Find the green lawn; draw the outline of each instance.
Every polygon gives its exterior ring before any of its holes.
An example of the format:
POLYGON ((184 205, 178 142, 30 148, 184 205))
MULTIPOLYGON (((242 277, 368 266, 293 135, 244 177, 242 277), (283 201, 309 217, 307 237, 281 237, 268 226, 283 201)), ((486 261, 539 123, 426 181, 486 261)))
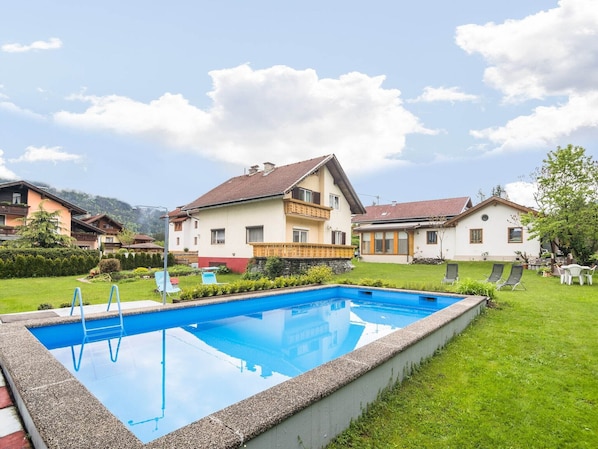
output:
MULTIPOLYGON (((558 277, 543 278, 532 271, 525 271, 523 280, 527 291, 499 291, 494 307, 488 309, 462 334, 456 338, 401 385, 388 392, 327 449, 354 448, 366 449, 405 448, 598 448, 598 278, 593 286, 561 285, 558 277)), ((34 310, 42 303, 51 303, 54 307, 71 302, 75 286, 81 287, 84 302, 106 303, 112 284, 85 284, 73 277, 57 278, 0 280, 0 313, 34 310)), ((356 262, 356 269, 335 279, 381 279, 403 288, 439 287, 445 266, 377 264, 356 262)), ((118 283, 122 301, 153 299, 160 301, 152 279, 118 283)), ((492 262, 459 262, 460 279, 483 280, 491 271, 492 262)), ((179 278, 183 289, 201 283, 199 275, 179 278)), ((239 275, 218 275, 219 281, 232 282, 239 275)))

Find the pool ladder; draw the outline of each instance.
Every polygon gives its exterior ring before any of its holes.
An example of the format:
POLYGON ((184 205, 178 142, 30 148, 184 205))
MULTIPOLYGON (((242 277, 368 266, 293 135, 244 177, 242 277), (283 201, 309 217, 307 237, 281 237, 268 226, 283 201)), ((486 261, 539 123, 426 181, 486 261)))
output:
POLYGON ((107 326, 95 327, 88 327, 85 317, 81 291, 80 287, 76 287, 74 293, 71 305, 70 315, 72 316, 77 302, 78 300, 84 336, 84 341, 88 341, 95 334, 102 334, 109 333, 122 334, 124 330, 123 321, 119 291, 117 285, 112 285, 106 311, 109 311, 114 294, 115 295, 118 308, 119 324, 107 326))
POLYGON ((118 286, 113 285, 111 289, 106 311, 109 311, 113 296, 116 292, 116 301, 118 308, 119 324, 107 326, 92 327, 88 327, 85 318, 81 290, 79 287, 75 288, 71 308, 70 315, 72 316, 77 301, 78 299, 79 305, 84 337, 81 346, 78 357, 75 357, 74 346, 71 347, 74 368, 77 372, 80 367, 85 344, 89 341, 107 339, 110 355, 111 362, 116 362, 118 358, 118 354, 122 337, 124 333, 124 328, 119 291, 118 286), (118 338, 118 342, 115 351, 113 351, 111 340, 113 338, 118 338))

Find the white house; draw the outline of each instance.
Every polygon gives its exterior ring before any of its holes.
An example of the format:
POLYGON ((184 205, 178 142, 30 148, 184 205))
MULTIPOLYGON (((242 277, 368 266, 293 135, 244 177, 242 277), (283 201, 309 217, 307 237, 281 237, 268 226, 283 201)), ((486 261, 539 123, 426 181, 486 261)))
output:
POLYGON ((365 210, 336 157, 329 155, 278 167, 267 161, 261 170, 256 166, 252 166, 247 173, 230 179, 188 204, 169 214, 172 226, 169 236, 169 248, 173 251, 197 252, 197 260, 200 267, 225 265, 234 271, 243 272, 252 257, 278 256, 284 258, 350 258, 354 255, 351 243, 351 217, 355 214, 363 214, 365 210))
POLYGON ((528 231, 521 223, 520 216, 534 210, 498 197, 492 197, 474 206, 469 197, 460 197, 426 201, 373 206, 366 207, 366 214, 353 217, 354 231, 360 235, 360 252, 364 261, 398 263, 409 263, 418 258, 440 258, 454 260, 496 260, 506 261, 517 260, 518 252, 537 257, 540 252, 540 243, 538 239, 530 238, 528 231))

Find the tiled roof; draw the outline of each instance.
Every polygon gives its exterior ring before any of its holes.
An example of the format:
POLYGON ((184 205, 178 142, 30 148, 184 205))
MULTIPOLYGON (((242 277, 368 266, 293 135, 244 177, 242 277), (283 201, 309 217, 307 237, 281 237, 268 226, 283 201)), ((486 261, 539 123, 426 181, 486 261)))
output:
POLYGON ((375 223, 398 222, 426 219, 433 217, 442 217, 449 219, 463 212, 472 206, 470 197, 458 197, 442 199, 381 205, 366 206, 366 213, 353 218, 353 223, 375 223))
POLYGON ((280 197, 288 192, 305 178, 323 166, 327 166, 336 182, 351 205, 352 213, 363 213, 363 207, 334 155, 328 155, 283 166, 274 166, 269 170, 261 170, 232 178, 204 194, 192 202, 182 207, 182 211, 187 211, 211 207, 276 197, 280 197))
POLYGON ((493 196, 469 209, 463 213, 449 220, 444 224, 448 226, 454 225, 460 220, 471 214, 484 208, 490 205, 502 204, 503 205, 518 210, 523 213, 535 213, 534 209, 521 205, 497 196, 493 196))

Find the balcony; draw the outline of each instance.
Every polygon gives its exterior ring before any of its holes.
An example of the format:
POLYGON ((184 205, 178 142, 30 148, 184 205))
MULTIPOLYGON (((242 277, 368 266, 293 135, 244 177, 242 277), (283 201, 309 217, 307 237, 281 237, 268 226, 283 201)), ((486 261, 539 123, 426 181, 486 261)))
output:
POLYGON ((294 199, 288 198, 283 200, 284 202, 284 210, 286 215, 293 215, 320 221, 325 221, 330 219, 330 211, 333 210, 329 207, 294 199))
POLYGON ((25 205, 15 204, 0 204, 0 215, 6 215, 22 217, 26 217, 28 213, 29 206, 25 205))
POLYGON ((253 249, 253 257, 267 258, 268 257, 276 257, 292 259, 300 258, 311 259, 350 259, 354 257, 354 247, 345 245, 318 244, 304 243, 286 243, 252 243, 253 249))

